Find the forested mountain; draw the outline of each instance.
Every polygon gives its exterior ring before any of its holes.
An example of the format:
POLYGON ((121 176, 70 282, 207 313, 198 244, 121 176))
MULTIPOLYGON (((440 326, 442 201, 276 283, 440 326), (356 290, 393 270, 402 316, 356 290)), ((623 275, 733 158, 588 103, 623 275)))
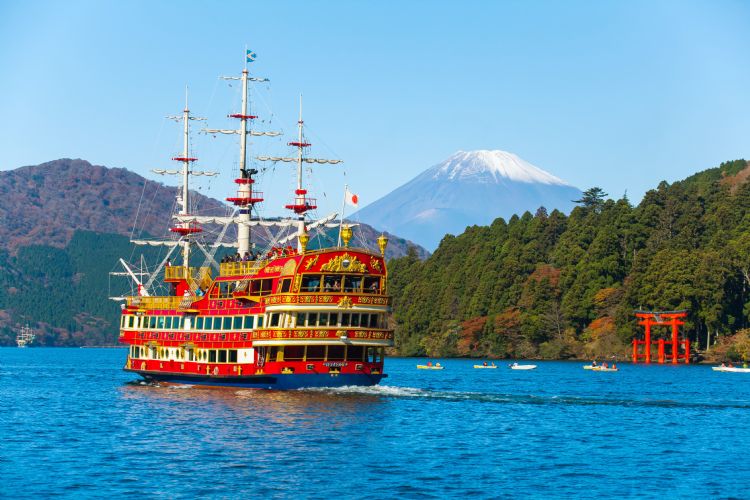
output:
MULTIPOLYGON (((108 273, 114 269, 119 258, 134 260, 142 253, 153 263, 160 255, 156 249, 132 246, 128 240, 135 220, 137 236, 167 235, 176 195, 176 188, 148 180, 130 171, 93 165, 83 160, 62 159, 40 165, 0 172, 0 221, 0 345, 13 345, 17 328, 27 323, 38 333, 35 345, 99 345, 116 343, 119 305, 107 297, 119 294, 117 290, 110 291, 108 273)), ((193 193, 202 215, 226 214, 226 206, 220 201, 193 193)), ((355 242, 377 248, 375 241, 381 232, 365 224, 355 227, 355 242)), ((410 242, 390 234, 388 257, 405 255, 410 242)), ((310 247, 337 241, 331 229, 328 235, 311 238, 310 247)), ((418 254, 424 258, 428 253, 419 247, 418 254)))
POLYGON ((685 330, 695 345, 705 349, 707 342, 749 326, 750 317, 750 168, 745 160, 736 160, 671 184, 662 182, 635 207, 625 198, 611 201, 598 187, 587 190, 570 216, 541 208, 535 212, 494 221, 490 226, 472 226, 459 236, 446 236, 432 256, 423 262, 411 255, 390 262, 391 282, 397 328, 397 350, 402 355, 529 357, 557 358, 628 355, 629 343, 638 330, 633 315, 634 309, 663 310, 689 309, 689 320, 685 330))

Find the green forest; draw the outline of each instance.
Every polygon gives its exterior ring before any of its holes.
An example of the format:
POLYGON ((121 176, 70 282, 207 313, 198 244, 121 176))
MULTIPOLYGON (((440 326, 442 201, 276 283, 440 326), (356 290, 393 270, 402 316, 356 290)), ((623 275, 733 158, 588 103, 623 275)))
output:
MULTIPOLYGON (((675 183, 662 182, 635 207, 626 197, 613 201, 600 188, 587 189, 570 216, 543 208, 507 220, 497 219, 488 227, 471 226, 460 236, 447 235, 433 255, 424 261, 411 255, 390 261, 390 269, 396 329, 396 351, 402 355, 457 356, 554 359, 629 356, 631 339, 640 332, 633 315, 634 310, 689 310, 689 317, 684 329, 696 348, 720 345, 734 333, 745 339, 750 318, 750 183, 745 182, 750 171, 745 160, 730 161, 675 183)), ((729 350, 729 357, 746 357, 749 353, 729 350)))
MULTIPOLYGON (((745 160, 735 160, 671 184, 664 182, 647 193, 636 207, 625 197, 613 201, 600 188, 587 189, 570 215, 539 208, 536 212, 494 221, 490 226, 472 226, 459 236, 447 235, 433 255, 423 260, 416 251, 389 261, 390 291, 394 298, 395 354, 408 355, 566 359, 629 355, 631 339, 640 332, 633 315, 634 310, 689 310, 688 321, 684 329, 695 347, 739 359, 750 355, 750 243, 750 168, 745 160)), ((122 292, 110 289, 110 273, 121 256, 136 258, 133 247, 125 236, 78 231, 65 248, 40 245, 21 247, 15 255, 0 251, 0 321, 0 345, 13 345, 16 327, 27 322, 39 333, 35 345, 115 345, 119 304, 106 298, 122 292)), ((159 259, 158 249, 145 249, 149 262, 159 259)))

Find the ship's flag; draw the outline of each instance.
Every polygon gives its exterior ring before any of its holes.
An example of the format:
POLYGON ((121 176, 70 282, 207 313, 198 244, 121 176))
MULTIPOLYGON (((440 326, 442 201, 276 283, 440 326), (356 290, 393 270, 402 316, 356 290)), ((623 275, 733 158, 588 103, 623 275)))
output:
POLYGON ((247 50, 246 61, 249 62, 253 62, 256 60, 257 56, 252 50, 247 50))
POLYGON ((358 197, 356 194, 352 193, 346 187, 345 195, 345 199, 346 203, 354 207, 358 207, 358 197))

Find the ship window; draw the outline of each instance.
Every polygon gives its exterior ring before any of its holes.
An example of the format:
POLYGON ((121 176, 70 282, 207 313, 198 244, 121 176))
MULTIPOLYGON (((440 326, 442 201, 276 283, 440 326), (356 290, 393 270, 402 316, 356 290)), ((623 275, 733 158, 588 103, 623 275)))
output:
POLYGON ((307 350, 306 357, 307 360, 323 360, 325 356, 325 346, 307 346, 307 350))
POLYGON ((124 314, 122 317, 121 315, 121 320, 120 324, 121 328, 124 328, 126 319, 126 317, 124 314))
POLYGON ((269 327, 278 327, 280 314, 278 313, 272 313, 270 316, 269 327))
POLYGON ((218 362, 221 363, 226 363, 227 361, 227 350, 219 350, 218 353, 218 362))
POLYGON ((233 318, 233 329, 238 330, 242 328, 242 323, 243 319, 241 316, 237 316, 233 318))
POLYGON ((308 313, 307 316, 307 326, 316 326, 317 322, 317 313, 308 313))
POLYGON ((369 317, 369 327, 372 328, 377 328, 378 319, 378 315, 376 314, 370 314, 369 317))
POLYGON ((302 360, 304 356, 304 350, 305 350, 304 346, 285 346, 284 351, 284 358, 287 360, 302 360))
POLYGON ((261 314, 260 316, 257 316, 257 328, 262 328, 264 323, 264 318, 261 314))
POLYGON ((244 319, 244 328, 247 329, 252 329, 253 327, 253 321, 254 317, 252 316, 245 316, 244 319))
POLYGON ((216 355, 217 351, 212 349, 208 351, 208 359, 209 363, 215 363, 216 361, 216 355))
POLYGON ((215 330, 220 328, 221 317, 212 317, 210 318, 206 318, 206 329, 209 330, 215 330))
POLYGON ((133 328, 134 324, 134 316, 130 315, 129 317, 128 315, 128 328, 133 328))
POLYGON ((238 359, 237 352, 236 348, 228 351, 228 361, 231 363, 236 363, 238 359))
POLYGON ((342 346, 328 346, 327 360, 332 361, 343 361, 345 358, 345 346, 341 345, 342 346))
POLYGON ((345 327, 350 325, 350 313, 342 313, 341 315, 340 326, 341 326, 345 327))
POLYGON ((356 292, 361 291, 362 281, 362 276, 346 276, 344 282, 344 292, 356 292))
POLYGON ((284 362, 284 347, 271 347, 269 353, 269 361, 276 362, 284 362))
POLYGON ((328 326, 329 313, 320 313, 319 316, 319 326, 328 326))
POLYGON ((341 281, 342 277, 339 275, 325 275, 324 278, 324 292, 339 292, 341 289, 341 281))
POLYGON ((291 279, 285 279, 281 281, 280 292, 281 293, 288 293, 290 289, 291 281, 291 279))
POLYGON ((193 349, 191 348, 187 350, 187 353, 188 361, 194 361, 195 359, 195 353, 193 349))
POLYGON ((360 323, 360 314, 352 314, 351 317, 351 326, 354 327, 359 327, 360 323))
POLYGON ((380 289, 380 277, 373 277, 369 276, 364 278, 364 293, 379 293, 380 289))
POLYGON ((368 347, 367 350, 367 361, 371 362, 375 362, 376 356, 376 349, 372 347, 368 347))
POLYGON ((298 313, 297 312, 296 326, 299 327, 305 326, 306 317, 306 313, 302 312, 298 313))
POLYGON ((259 295, 265 295, 270 293, 272 289, 273 281, 272 279, 264 279, 260 280, 251 280, 251 293, 259 295))
POLYGON ((148 328, 150 329, 154 329, 156 325, 156 317, 154 316, 150 316, 148 319, 148 328))
POLYGON ((157 329, 163 329, 164 327, 165 317, 163 316, 158 316, 157 319, 157 329))
POLYGON ((227 330, 231 330, 232 326, 232 318, 230 317, 224 317, 223 320, 223 328, 221 329, 227 330))
POLYGON ((362 361, 364 354, 364 346, 347 346, 347 359, 351 361, 362 361))
POLYGON ((173 327, 176 328, 182 329, 184 327, 185 323, 185 318, 183 317, 175 317, 173 323, 173 327))
POLYGON ((204 318, 202 317, 198 317, 196 318, 195 329, 198 330, 199 330, 203 329, 204 325, 204 318))
POLYGON ((316 292, 320 290, 320 285, 321 275, 305 275, 302 277, 301 290, 303 292, 316 292))
POLYGON ((165 318, 165 329, 172 329, 172 318, 171 316, 165 318))

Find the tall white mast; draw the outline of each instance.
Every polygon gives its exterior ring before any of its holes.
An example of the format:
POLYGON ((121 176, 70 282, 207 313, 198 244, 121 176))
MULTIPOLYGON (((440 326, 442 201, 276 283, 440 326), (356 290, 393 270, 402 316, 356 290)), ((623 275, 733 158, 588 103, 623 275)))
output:
MULTIPOLYGON (((186 85, 185 96, 185 107, 183 113, 183 126, 184 130, 182 164, 183 162, 183 186, 180 215, 187 215, 189 210, 189 167, 191 158, 189 158, 189 124, 190 118, 188 102, 188 89, 186 85)), ((182 255, 183 267, 187 269, 189 267, 190 241, 186 237, 182 243, 182 255)), ((185 222, 181 224, 183 228, 189 228, 189 223, 185 222)))
MULTIPOLYGON (((315 199, 307 197, 307 190, 302 187, 302 163, 315 164, 335 164, 342 163, 342 160, 333 160, 314 158, 309 158, 304 156, 304 150, 312 145, 305 141, 303 129, 304 129, 304 122, 302 116, 302 95, 300 95, 298 127, 298 140, 295 142, 289 142, 287 145, 297 147, 297 154, 295 158, 287 157, 277 157, 263 156, 257 157, 258 160, 265 161, 270 161, 293 162, 297 164, 297 183, 295 193, 294 202, 284 207, 294 212, 297 216, 297 236, 302 235, 305 231, 305 213, 309 211, 317 208, 315 199)), ((298 237, 297 246, 298 252, 303 249, 298 237)))
MULTIPOLYGON (((191 116, 188 104, 188 89, 186 85, 185 96, 185 106, 182 115, 170 116, 166 118, 183 122, 183 146, 182 155, 171 159, 182 164, 182 170, 176 170, 154 169, 153 172, 162 175, 167 174, 182 175, 182 192, 178 195, 179 215, 184 218, 190 213, 189 192, 189 179, 191 175, 199 175, 214 176, 217 172, 199 171, 191 169, 191 164, 198 159, 190 156, 190 121, 205 121, 205 118, 191 116)), ((182 264, 185 268, 189 267, 190 248, 192 235, 201 232, 200 227, 187 221, 176 224, 170 231, 180 234, 182 238, 180 244, 182 248, 182 264)))
POLYGON ((238 243, 238 253, 242 256, 251 249, 251 241, 250 222, 253 208, 255 204, 263 201, 262 194, 253 190, 251 185, 255 182, 252 176, 258 173, 256 169, 247 169, 247 157, 248 153, 247 136, 279 136, 280 132, 265 132, 248 130, 248 121, 258 117, 248 114, 248 82, 269 82, 266 78, 250 77, 247 68, 247 62, 255 61, 255 53, 246 49, 245 67, 240 77, 220 77, 225 80, 239 80, 242 84, 242 96, 241 113, 228 115, 241 121, 239 129, 203 129, 207 133, 236 134, 240 135, 240 151, 239 176, 235 181, 238 185, 237 197, 226 198, 238 207, 239 213, 237 219, 238 243))

